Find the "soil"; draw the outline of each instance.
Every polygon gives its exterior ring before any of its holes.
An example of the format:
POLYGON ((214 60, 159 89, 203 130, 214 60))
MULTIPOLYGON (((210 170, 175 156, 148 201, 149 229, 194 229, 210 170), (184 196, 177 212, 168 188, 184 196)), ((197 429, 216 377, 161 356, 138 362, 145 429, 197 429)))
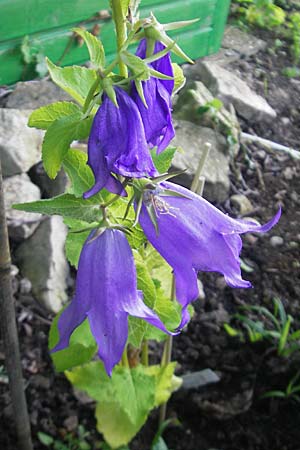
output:
MULTIPOLYGON (((281 153, 267 151, 254 145, 243 146, 232 167, 231 194, 245 194, 254 207, 252 215, 265 223, 281 205, 283 213, 279 224, 267 235, 248 235, 244 237, 242 260, 254 270, 244 274, 244 278, 249 279, 254 287, 248 290, 234 290, 225 286, 221 276, 214 274, 201 274, 206 299, 195 303, 195 314, 187 330, 174 340, 173 358, 178 361, 178 375, 211 367, 220 377, 220 382, 202 389, 173 395, 168 407, 168 415, 178 419, 180 424, 168 426, 164 436, 169 448, 173 450, 300 450, 300 404, 292 397, 281 399, 261 398, 269 390, 285 390, 289 382, 299 369, 300 351, 287 358, 278 356, 272 343, 265 341, 250 343, 246 333, 244 341, 229 336, 222 325, 244 305, 260 305, 272 310, 275 296, 280 299, 288 313, 294 317, 293 330, 300 329, 300 266, 299 262, 300 244, 300 163, 281 153)), ((75 433, 79 423, 91 432, 87 438, 94 449, 99 438, 95 431, 94 406, 83 397, 75 396, 64 375, 55 373, 47 350, 47 337, 51 318, 27 295, 21 294, 15 278, 16 305, 27 396, 34 439, 35 449, 43 449, 37 438, 37 432, 42 431, 62 440, 67 432, 75 433)), ((243 129, 288 146, 299 147, 300 123, 300 80, 288 79, 282 75, 282 68, 291 65, 286 47, 273 52, 273 35, 259 32, 268 42, 268 49, 247 60, 238 62, 233 66, 257 92, 265 96, 279 116, 271 125, 240 122, 243 129)), ((15 450, 16 446, 7 385, 0 375, 0 449, 15 450)), ((147 450, 157 428, 157 415, 155 412, 131 445, 132 450, 147 450)), ((229 200, 218 207, 234 216, 239 214, 229 200)), ((229 324, 242 331, 241 323, 231 320, 229 324)), ((4 351, 0 344, 0 367, 4 362, 4 351)), ((269 321, 260 316, 266 327, 270 326, 269 321)), ((157 359, 154 350, 151 359, 157 359)), ((253 319, 259 317, 252 312, 253 319)))

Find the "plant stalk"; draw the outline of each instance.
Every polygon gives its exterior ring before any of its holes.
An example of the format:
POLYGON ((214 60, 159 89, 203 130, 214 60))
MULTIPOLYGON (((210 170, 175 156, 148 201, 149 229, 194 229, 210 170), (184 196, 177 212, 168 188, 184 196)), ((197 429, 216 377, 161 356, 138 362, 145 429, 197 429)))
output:
POLYGON ((0 161, 0 324, 2 337, 4 344, 6 366, 8 374, 10 391, 19 447, 20 450, 33 450, 31 438, 31 432, 26 400, 24 390, 24 384, 22 374, 19 345, 16 323, 14 301, 12 292, 10 271, 11 267, 11 261, 5 211, 2 176, 1 159, 0 161))
MULTIPOLYGON (((116 34, 117 36, 117 49, 119 53, 127 39, 126 16, 123 12, 122 6, 120 0, 111 0, 111 3, 113 15, 113 19, 115 23, 116 34)), ((126 78, 128 77, 128 72, 127 67, 119 58, 119 69, 120 75, 126 78)))

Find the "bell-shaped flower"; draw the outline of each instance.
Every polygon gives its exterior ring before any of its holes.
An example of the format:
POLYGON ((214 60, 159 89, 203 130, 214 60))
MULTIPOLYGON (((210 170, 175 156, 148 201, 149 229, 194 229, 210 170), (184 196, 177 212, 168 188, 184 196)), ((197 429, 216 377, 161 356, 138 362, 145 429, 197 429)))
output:
POLYGON ((107 229, 98 236, 94 230, 85 243, 80 256, 76 285, 75 297, 61 315, 58 322, 58 327, 60 338, 59 342, 52 351, 53 352, 66 348, 69 344, 70 335, 87 317, 93 335, 98 346, 98 355, 103 362, 107 372, 110 376, 113 368, 120 360, 126 344, 128 333, 128 314, 143 319, 162 330, 168 332, 156 314, 143 303, 141 291, 137 290, 136 272, 133 255, 125 235, 122 231, 114 229, 107 229))
POLYGON ((84 194, 84 198, 88 198, 95 194, 103 188, 113 193, 126 195, 121 183, 113 174, 117 174, 126 177, 134 177, 136 178, 155 175, 156 171, 149 152, 142 121, 137 105, 123 89, 116 87, 115 90, 118 107, 116 107, 109 97, 104 93, 103 100, 94 118, 88 143, 88 163, 92 169, 95 177, 95 184, 89 191, 84 194))
MULTIPOLYGON (((166 80, 150 77, 149 80, 143 81, 142 86, 147 108, 143 102, 133 82, 132 91, 131 95, 137 105, 141 115, 144 126, 147 143, 149 144, 150 148, 157 147, 157 153, 162 152, 169 144, 175 135, 174 127, 172 123, 171 108, 171 96, 174 85, 174 80, 166 80)), ((170 54, 168 53, 151 64, 152 68, 161 73, 168 76, 173 77, 173 71, 171 63, 170 54)), ((146 57, 147 40, 143 38, 137 50, 136 55, 143 59, 147 58, 146 57)), ((161 43, 156 40, 154 54, 161 51, 166 47, 161 43)))
POLYGON ((150 242, 169 264, 173 268, 176 282, 176 297, 183 307, 182 327, 188 320, 187 305, 198 297, 197 271, 219 272, 224 275, 227 285, 236 288, 251 288, 251 283, 242 279, 239 255, 242 248, 242 241, 240 235, 247 232, 265 232, 271 229, 278 221, 281 214, 280 209, 270 222, 261 226, 257 222, 249 220, 239 220, 231 218, 223 213, 201 197, 182 187, 166 181, 152 190, 144 190, 142 208, 139 215, 139 222, 143 229, 146 236, 150 242))

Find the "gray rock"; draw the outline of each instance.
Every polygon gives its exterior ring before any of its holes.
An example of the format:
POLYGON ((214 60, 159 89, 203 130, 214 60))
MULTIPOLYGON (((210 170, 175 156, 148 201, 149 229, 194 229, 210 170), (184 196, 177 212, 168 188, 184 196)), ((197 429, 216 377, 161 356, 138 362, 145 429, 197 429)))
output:
POLYGON ((70 96, 52 82, 44 79, 42 80, 37 80, 17 83, 16 87, 12 93, 10 94, 6 103, 6 108, 14 108, 22 110, 27 109, 35 109, 50 103, 58 101, 70 100, 70 96))
POLYGON ((41 159, 41 148, 43 137, 43 131, 32 129, 27 126, 28 118, 31 112, 27 110, 21 111, 13 109, 4 109, 0 109, 0 157, 2 162, 3 176, 7 177, 26 172, 41 159))
POLYGON ((64 246, 67 231, 61 217, 53 216, 43 221, 32 236, 18 247, 15 255, 22 274, 31 281, 33 294, 40 303, 51 312, 58 312, 67 300, 67 296, 66 292, 67 286, 67 279, 69 272, 68 264, 65 257, 64 246))
POLYGON ((231 137, 232 144, 231 149, 235 156, 239 150, 239 140, 240 126, 235 114, 230 112, 223 106, 219 109, 211 109, 204 113, 200 114, 198 109, 206 106, 214 101, 214 97, 202 82, 198 81, 192 81, 187 83, 185 87, 180 92, 174 110, 174 117, 178 119, 188 120, 199 125, 215 129, 225 136, 226 138, 231 137))
POLYGON ((189 374, 183 375, 182 379, 183 381, 181 388, 182 389, 186 390, 197 389, 204 386, 211 384, 217 383, 220 381, 220 377, 214 372, 210 369, 205 369, 200 371, 191 373, 189 374))
POLYGON ((267 102, 264 98, 258 95, 241 79, 238 76, 222 67, 222 66, 215 62, 204 62, 199 65, 199 78, 212 93, 212 94, 220 99, 228 109, 232 103, 238 114, 239 114, 246 119, 258 122, 261 121, 272 121, 277 115, 275 111, 267 102))
POLYGON ((227 149, 226 139, 219 133, 209 128, 201 127, 189 122, 178 119, 175 123, 176 136, 172 142, 175 146, 181 147, 184 151, 177 151, 173 160, 173 168, 177 170, 185 170, 187 171, 173 180, 179 183, 186 187, 190 187, 198 165, 202 150, 208 141, 211 145, 211 150, 205 165, 203 173, 205 178, 204 197, 210 201, 222 202, 228 198, 230 184, 229 177, 229 154, 226 155, 227 149))
POLYGON ((274 247, 278 247, 283 245, 284 243, 284 239, 280 236, 272 236, 270 240, 271 246, 274 247))
POLYGON ((4 196, 6 208, 6 213, 9 235, 13 240, 18 241, 26 239, 33 234, 37 227, 41 218, 41 215, 37 213, 29 213, 17 210, 11 208, 12 204, 17 203, 21 203, 38 200, 41 198, 40 191, 38 187, 33 184, 27 174, 14 175, 13 177, 5 178, 3 182, 4 196))
POLYGON ((50 179, 45 170, 42 162, 41 161, 30 170, 30 176, 32 180, 40 189, 42 193, 42 197, 50 198, 58 195, 64 193, 66 189, 69 184, 69 181, 66 174, 63 169, 59 171, 55 179, 50 179))
POLYGON ((231 195, 230 199, 233 205, 237 207, 241 215, 245 215, 248 214, 253 211, 253 206, 249 199, 244 195, 242 194, 236 194, 232 196, 231 195))
POLYGON ((252 56, 256 54, 260 51, 265 49, 268 43, 248 33, 244 32, 240 29, 234 26, 228 26, 225 31, 222 44, 222 47, 226 49, 237 52, 241 57, 247 57, 252 56))

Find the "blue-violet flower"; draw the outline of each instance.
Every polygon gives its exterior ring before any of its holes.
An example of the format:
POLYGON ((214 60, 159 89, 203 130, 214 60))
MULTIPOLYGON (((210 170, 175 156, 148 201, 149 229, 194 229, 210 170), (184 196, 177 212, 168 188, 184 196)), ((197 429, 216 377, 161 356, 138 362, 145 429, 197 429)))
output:
POLYGON ((163 182, 154 190, 145 190, 143 204, 139 217, 139 221, 148 240, 169 264, 173 268, 176 282, 176 297, 183 307, 181 328, 189 319, 187 308, 189 303, 198 297, 197 271, 214 271, 223 274, 228 285, 235 288, 251 288, 251 283, 242 279, 239 256, 242 246, 242 241, 239 235, 248 232, 265 232, 271 229, 278 221, 281 214, 280 209, 270 222, 261 226, 254 221, 233 219, 223 213, 201 197, 182 187, 169 182, 163 182), (152 208, 156 216, 158 231, 157 232, 148 212, 148 208, 152 208), (173 195, 168 196, 168 190, 173 191, 173 195))
POLYGON ((118 109, 113 103, 106 94, 103 94, 103 100, 94 118, 88 143, 88 163, 92 169, 96 180, 94 185, 89 191, 84 194, 84 198, 89 198, 95 194, 103 188, 117 194, 126 195, 121 183, 112 173, 121 175, 125 177, 133 177, 137 178, 147 176, 155 176, 157 172, 154 166, 149 152, 142 121, 137 105, 123 89, 116 87, 115 89, 118 105, 118 109))
POLYGON ((120 360, 126 344, 128 333, 128 314, 141 318, 164 331, 168 332, 156 314, 143 303, 141 291, 137 291, 136 271, 132 252, 124 233, 115 229, 107 229, 98 236, 92 231, 85 243, 80 256, 76 285, 75 297, 61 315, 58 322, 58 327, 60 338, 59 343, 53 348, 52 352, 64 349, 68 346, 71 333, 88 317, 91 331, 98 345, 98 355, 103 362, 107 372, 110 376, 113 368, 120 360))

